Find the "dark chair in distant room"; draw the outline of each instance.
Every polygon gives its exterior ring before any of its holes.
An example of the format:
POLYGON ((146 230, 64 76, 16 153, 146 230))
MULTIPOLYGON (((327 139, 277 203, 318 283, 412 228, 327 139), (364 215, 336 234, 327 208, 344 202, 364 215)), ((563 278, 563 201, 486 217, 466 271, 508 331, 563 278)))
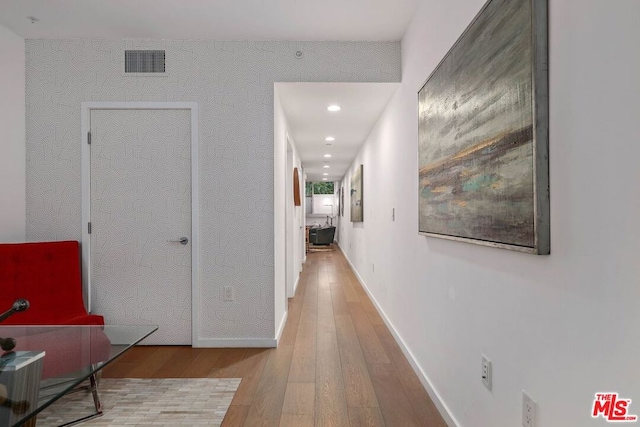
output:
POLYGON ((310 229, 309 234, 309 239, 311 244, 318 245, 328 245, 332 244, 334 239, 336 227, 334 226, 328 226, 330 227, 314 228, 310 229))

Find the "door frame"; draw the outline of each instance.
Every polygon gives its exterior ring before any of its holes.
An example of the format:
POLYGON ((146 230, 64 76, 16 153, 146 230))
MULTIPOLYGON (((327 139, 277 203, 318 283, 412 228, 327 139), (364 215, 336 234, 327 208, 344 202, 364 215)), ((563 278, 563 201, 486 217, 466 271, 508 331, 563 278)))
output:
POLYGON ((285 206, 284 208, 285 216, 285 286, 287 299, 292 298, 295 292, 295 288, 297 283, 295 275, 297 268, 295 260, 296 254, 296 248, 294 245, 294 228, 293 223, 295 215, 295 210, 293 202, 293 180, 294 154, 292 145, 288 133, 286 136, 286 166, 285 193, 285 206))
POLYGON ((196 297, 200 290, 199 275, 199 214, 198 131, 198 104, 194 102, 81 102, 82 181, 82 272, 84 301, 88 311, 91 312, 91 285, 90 281, 91 261, 90 235, 88 231, 88 224, 91 220, 91 159, 88 135, 90 128, 90 115, 92 110, 189 110, 191 121, 191 259, 191 290, 192 294, 191 315, 192 346, 197 346, 199 334, 198 322, 199 316, 199 311, 196 297))

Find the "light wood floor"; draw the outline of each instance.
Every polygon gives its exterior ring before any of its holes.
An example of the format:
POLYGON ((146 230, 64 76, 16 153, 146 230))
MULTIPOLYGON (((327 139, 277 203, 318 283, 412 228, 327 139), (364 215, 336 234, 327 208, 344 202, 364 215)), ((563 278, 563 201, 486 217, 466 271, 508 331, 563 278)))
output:
POLYGON ((104 377, 135 377, 144 378, 241 377, 242 381, 222 426, 336 426, 396 426, 447 427, 340 251, 308 254, 296 294, 289 302, 289 315, 278 349, 198 349, 176 346, 137 346, 105 370, 104 377))

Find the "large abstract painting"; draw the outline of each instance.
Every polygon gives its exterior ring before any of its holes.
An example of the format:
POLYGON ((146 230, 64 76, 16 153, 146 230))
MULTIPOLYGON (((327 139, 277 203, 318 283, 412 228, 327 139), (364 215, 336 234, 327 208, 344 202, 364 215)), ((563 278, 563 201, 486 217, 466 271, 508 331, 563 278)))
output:
POLYGON ((351 178, 351 187, 350 194, 351 206, 350 210, 351 214, 351 222, 363 222, 363 165, 360 165, 353 174, 351 178))
POLYGON ((419 127, 419 232, 427 235, 476 243, 539 254, 549 254, 548 124, 547 9, 546 0, 490 0, 441 62, 418 93, 419 127))

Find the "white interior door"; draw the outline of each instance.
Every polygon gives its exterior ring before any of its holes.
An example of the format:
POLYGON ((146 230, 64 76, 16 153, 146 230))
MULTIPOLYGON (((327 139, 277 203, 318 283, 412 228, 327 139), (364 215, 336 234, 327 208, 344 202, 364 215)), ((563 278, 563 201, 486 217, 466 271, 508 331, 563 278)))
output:
POLYGON ((189 110, 155 109, 91 109, 90 114, 91 143, 90 148, 90 190, 92 311, 105 316, 105 322, 113 324, 158 324, 158 331, 145 340, 145 344, 192 344, 191 247, 191 121, 189 110))

